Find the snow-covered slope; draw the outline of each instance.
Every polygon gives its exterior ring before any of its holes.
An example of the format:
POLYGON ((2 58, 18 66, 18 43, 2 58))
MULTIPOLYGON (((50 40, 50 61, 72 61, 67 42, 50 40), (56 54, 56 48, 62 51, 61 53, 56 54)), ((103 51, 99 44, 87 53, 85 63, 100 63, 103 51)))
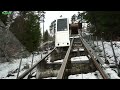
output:
MULTIPOLYGON (((16 79, 17 75, 17 70, 14 74, 13 71, 16 71, 14 70, 18 69, 20 61, 20 59, 15 59, 17 60, 13 60, 13 62, 9 63, 11 62, 1 63, 0 64, 0 79, 16 79), (9 73, 11 73, 12 72, 14 76, 6 77, 8 74, 9 73)), ((26 71, 28 69, 24 69, 24 67, 27 63, 29 66, 30 67, 31 67, 32 57, 32 55, 27 58, 23 58, 22 61, 22 62, 19 75, 20 75, 26 71)), ((37 55, 35 55, 34 58, 33 64, 34 64, 41 59, 41 54, 37 55)), ((42 55, 45 56, 45 55, 46 54, 42 55)))
MULTIPOLYGON (((110 63, 115 63, 115 60, 113 56, 113 51, 112 50, 111 43, 109 42, 105 42, 107 41, 103 42, 104 44, 106 55, 107 57, 107 61, 108 59, 110 63)), ((120 60, 120 41, 113 41, 113 46, 115 53, 115 54, 117 58, 118 63, 120 60)), ((101 52, 102 54, 103 57, 104 55, 102 43, 101 41, 98 41, 98 44, 99 48, 103 51, 101 52)), ((95 43, 97 47, 97 42, 95 42, 95 43)))

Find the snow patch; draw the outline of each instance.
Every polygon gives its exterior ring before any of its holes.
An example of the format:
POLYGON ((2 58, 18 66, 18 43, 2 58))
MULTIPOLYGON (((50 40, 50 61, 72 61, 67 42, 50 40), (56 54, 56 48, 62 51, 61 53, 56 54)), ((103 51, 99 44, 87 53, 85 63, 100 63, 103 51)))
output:
POLYGON ((79 74, 73 75, 68 76, 68 79, 99 79, 95 76, 95 72, 91 73, 83 74, 79 74))
MULTIPOLYGON (((9 72, 14 71, 19 68, 19 64, 21 59, 14 59, 16 60, 12 60, 14 61, 10 63, 11 62, 0 63, 0 79, 16 79, 17 75, 17 73, 12 73, 14 74, 11 74, 15 76, 5 77, 7 76, 9 72)), ((29 67, 31 67, 32 57, 33 55, 28 56, 30 57, 24 58, 23 57, 22 62, 19 74, 19 76, 27 70, 28 69, 23 69, 26 64, 29 64, 29 67)), ((37 54, 39 55, 34 55, 33 65, 39 61, 41 59, 41 54, 37 54)), ((42 56, 44 57, 46 54, 43 54, 42 56)))
POLYGON ((75 57, 71 58, 71 61, 88 61, 89 60, 87 56, 78 56, 80 57, 75 57))

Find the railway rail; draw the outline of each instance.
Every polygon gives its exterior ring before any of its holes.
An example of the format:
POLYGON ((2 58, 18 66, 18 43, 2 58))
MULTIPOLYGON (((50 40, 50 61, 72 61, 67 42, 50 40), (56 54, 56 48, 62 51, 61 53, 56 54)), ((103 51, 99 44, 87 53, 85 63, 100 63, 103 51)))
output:
MULTIPOLYGON (((94 65, 100 73, 103 79, 109 79, 109 77, 104 71, 101 65, 104 65, 104 63, 100 57, 98 56, 97 55, 94 51, 87 43, 83 38, 82 35, 79 34, 79 42, 81 42, 83 47, 84 47, 84 48, 90 56, 92 59, 92 61, 94 65)), ((61 66, 57 74, 57 79, 68 79, 65 77, 68 77, 68 72, 65 72, 71 68, 68 68, 69 65, 70 67, 71 62, 69 57, 72 49, 72 47, 74 43, 74 36, 71 41, 71 43, 68 49, 64 58, 61 66)), ((16 79, 23 79, 24 78, 34 69, 41 63, 44 61, 45 61, 45 59, 57 48, 55 47, 54 49, 40 60, 29 69, 26 71, 16 79)))
POLYGON ((29 69, 26 71, 16 79, 22 79, 30 73, 33 69, 37 67, 38 63, 39 65, 44 59, 45 61, 45 58, 49 56, 56 48, 56 46, 54 49, 45 56, 35 64, 29 69))

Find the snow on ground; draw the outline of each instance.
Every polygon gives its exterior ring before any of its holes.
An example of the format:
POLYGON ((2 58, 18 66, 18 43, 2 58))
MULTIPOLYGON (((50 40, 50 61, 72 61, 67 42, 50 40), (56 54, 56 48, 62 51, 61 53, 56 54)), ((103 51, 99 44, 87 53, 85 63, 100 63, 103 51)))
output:
MULTIPOLYGON (((73 57, 72 56, 71 61, 75 61, 73 62, 78 61, 89 61, 88 57, 86 56, 81 56, 77 57, 73 57)), ((63 59, 52 62, 50 62, 49 58, 47 61, 47 63, 61 63, 63 62, 63 59)))
POLYGON ((47 78, 42 78, 45 79, 57 79, 57 77, 49 77, 47 78))
MULTIPOLYGON (((111 43, 109 42, 104 41, 103 43, 105 48, 106 57, 110 64, 108 65, 115 65, 115 60, 113 56, 113 51, 112 50, 111 43)), ((112 44, 113 42, 113 47, 115 52, 116 58, 117 56, 117 61, 119 64, 120 58, 120 41, 113 41, 112 44)), ((105 71, 110 77, 112 79, 120 79, 120 77, 118 77, 117 73, 117 69, 115 68, 106 68, 105 71)), ((104 58, 104 53, 102 43, 101 41, 98 41, 98 45, 99 49, 100 49, 102 50, 101 55, 102 53, 102 57, 100 58, 104 58)), ((94 42, 97 47, 97 43, 95 40, 94 42)))
POLYGON ((67 78, 70 79, 98 79, 95 75, 96 73, 94 71, 93 73, 81 74, 71 75, 67 78))
POLYGON ((74 35, 70 37, 71 39, 74 38, 79 38, 79 35, 74 35))
POLYGON ((105 69, 107 70, 103 70, 109 75, 110 79, 120 79, 120 76, 119 78, 115 71, 110 68, 105 69))
POLYGON ((79 57, 75 57, 71 58, 71 61, 88 61, 89 60, 87 56, 81 56, 79 57))
MULTIPOLYGON (((14 76, 6 77, 8 74, 9 73, 16 70, 19 66, 20 60, 22 59, 15 59, 17 60, 13 60, 13 62, 9 63, 11 62, 0 63, 0 79, 16 79, 17 75, 17 73, 14 73, 14 76)), ((30 66, 31 68, 32 56, 31 54, 28 58, 24 58, 23 57, 21 66, 20 70, 21 70, 19 74, 20 75, 26 71, 28 69, 23 69, 26 64, 29 64, 29 68, 30 66)), ((37 60, 38 62, 41 58, 41 54, 37 55, 34 56, 33 64, 37 63, 37 60)), ((45 55, 47 54, 43 54, 43 58, 45 55)))
MULTIPOLYGON (((95 71, 95 72, 85 74, 81 74, 71 75, 67 78, 71 79, 102 79, 101 75, 100 75, 99 71, 95 71)), ((104 70, 111 80, 112 79, 120 79, 120 76, 119 78, 115 71, 110 68, 108 68, 104 70)))
MULTIPOLYGON (((113 56, 113 51, 112 50, 111 43, 109 42, 105 42, 107 41, 103 42, 104 44, 106 54, 107 58, 107 59, 109 62, 114 64, 115 62, 115 60, 113 56)), ((120 59, 120 40, 119 42, 117 41, 113 41, 113 45, 114 43, 113 47, 115 52, 116 58, 117 56, 117 60, 119 63, 120 59)), ((98 44, 99 48, 103 51, 101 52, 102 56, 104 56, 103 47, 102 46, 102 42, 100 41, 98 41, 98 44)), ((97 42, 94 43, 97 45, 97 42)))
MULTIPOLYGON (((102 79, 101 75, 100 75, 99 71, 94 71, 96 72, 93 72, 85 74, 80 74, 70 75, 69 74, 68 79, 102 79)), ((118 77, 115 72, 114 70, 113 72, 113 70, 109 68, 104 71, 109 75, 110 79, 120 79, 120 77, 118 77)), ((47 78, 42 78, 45 79, 56 79, 58 77, 49 77, 47 78)))
MULTIPOLYGON (((93 73, 81 74, 70 75, 69 74, 68 79, 98 79, 98 78, 95 74, 97 73, 95 72, 91 72, 93 73)), ((49 77, 47 78, 42 78, 45 79, 57 79, 57 77, 49 77)))
MULTIPOLYGON (((79 51, 84 51, 84 48, 79 48, 79 51)), ((78 49, 74 49, 71 51, 78 51, 78 49)))
MULTIPOLYGON (((96 72, 91 72, 93 73, 81 74, 70 75, 69 74, 68 79, 98 79, 97 75, 96 77, 96 72)), ((45 79, 57 79, 57 77, 49 77, 47 78, 42 78, 45 79)))
POLYGON ((63 61, 63 59, 55 61, 52 63, 62 63, 63 61))

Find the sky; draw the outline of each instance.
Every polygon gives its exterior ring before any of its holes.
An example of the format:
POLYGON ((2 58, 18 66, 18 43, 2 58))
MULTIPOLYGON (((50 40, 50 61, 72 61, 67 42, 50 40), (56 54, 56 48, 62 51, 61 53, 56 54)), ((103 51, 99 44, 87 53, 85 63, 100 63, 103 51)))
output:
MULTIPOLYGON (((44 11, 46 12, 45 17, 44 30, 48 30, 49 33, 49 27, 52 21, 53 21, 58 18, 62 15, 62 17, 68 18, 69 20, 70 21, 71 21, 71 17, 73 14, 77 14, 79 12, 77 11, 44 11)), ((44 28, 43 27, 43 23, 41 23, 41 28, 44 28)), ((81 10, 80 12, 82 12, 81 10)), ((44 29, 42 29, 42 30, 43 30, 44 29)))

